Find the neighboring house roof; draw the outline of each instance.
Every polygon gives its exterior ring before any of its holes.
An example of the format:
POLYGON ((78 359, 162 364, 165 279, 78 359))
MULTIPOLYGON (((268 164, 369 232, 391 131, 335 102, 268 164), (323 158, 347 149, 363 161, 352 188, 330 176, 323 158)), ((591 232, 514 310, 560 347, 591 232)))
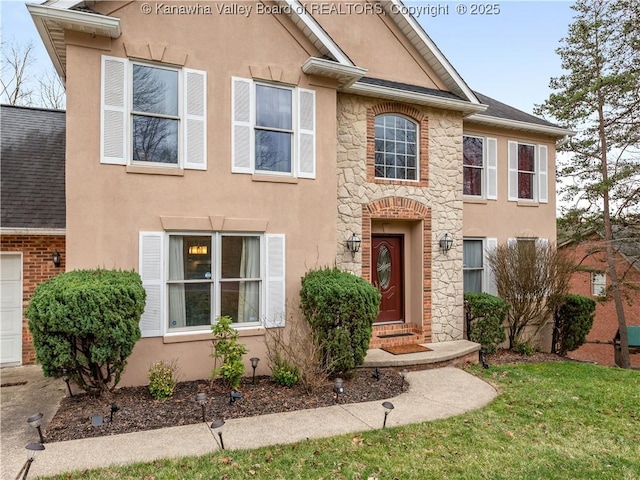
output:
POLYGON ((0 209, 0 226, 4 234, 9 230, 46 229, 64 229, 66 224, 65 207, 65 111, 3 105, 0 108, 0 168, 1 178, 0 209))

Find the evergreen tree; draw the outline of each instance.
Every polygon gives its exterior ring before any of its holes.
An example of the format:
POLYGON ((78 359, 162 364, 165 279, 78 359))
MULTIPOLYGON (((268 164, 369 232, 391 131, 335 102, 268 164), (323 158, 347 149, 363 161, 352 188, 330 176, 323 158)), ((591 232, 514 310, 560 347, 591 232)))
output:
POLYGON ((557 52, 560 56, 565 74, 551 79, 550 86, 554 91, 544 103, 536 108, 538 114, 549 115, 563 126, 576 131, 576 135, 560 147, 561 151, 570 152, 570 159, 559 166, 559 175, 564 181, 563 192, 576 203, 572 209, 574 232, 583 227, 600 227, 603 233, 607 264, 607 273, 611 284, 609 292, 614 300, 621 337, 623 367, 629 368, 629 357, 625 315, 619 277, 616 271, 614 258, 615 222, 623 224, 638 218, 638 201, 640 197, 640 3, 636 0, 577 0, 573 8, 577 13, 557 52))

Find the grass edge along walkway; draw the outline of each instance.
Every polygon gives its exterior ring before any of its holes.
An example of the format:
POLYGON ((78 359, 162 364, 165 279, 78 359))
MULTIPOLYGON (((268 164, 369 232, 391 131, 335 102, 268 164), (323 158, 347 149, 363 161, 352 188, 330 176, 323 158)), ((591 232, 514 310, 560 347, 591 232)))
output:
POLYGON ((420 424, 243 451, 220 451, 200 457, 192 457, 60 475, 56 479, 100 479, 105 478, 159 480, 164 479, 347 479, 351 480, 416 479, 527 479, 640 480, 640 372, 572 362, 558 362, 491 367, 488 371, 473 367, 468 370, 495 386, 499 392, 498 398, 485 408, 448 419, 420 424))

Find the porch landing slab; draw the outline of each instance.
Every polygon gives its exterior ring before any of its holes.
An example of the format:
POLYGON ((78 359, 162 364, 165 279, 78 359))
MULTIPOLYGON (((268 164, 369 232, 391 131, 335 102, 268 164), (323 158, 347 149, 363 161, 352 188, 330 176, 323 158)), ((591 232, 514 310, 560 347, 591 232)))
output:
POLYGON ((457 340, 452 341, 433 343, 420 343, 431 350, 429 351, 397 355, 392 354, 380 349, 369 349, 366 356, 362 368, 387 367, 411 367, 415 370, 454 365, 460 365, 466 363, 477 363, 480 344, 466 340, 457 340))

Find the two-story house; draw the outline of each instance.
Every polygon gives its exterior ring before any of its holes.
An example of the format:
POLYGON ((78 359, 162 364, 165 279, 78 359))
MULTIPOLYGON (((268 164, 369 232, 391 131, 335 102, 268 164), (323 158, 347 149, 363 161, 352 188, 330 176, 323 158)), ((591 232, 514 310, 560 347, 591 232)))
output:
POLYGON ((383 297, 371 347, 400 342, 441 342, 463 338, 463 277, 468 289, 490 289, 482 252, 507 238, 555 238, 554 145, 566 131, 478 94, 469 87, 399 0, 317 3, 294 0, 243 2, 86 2, 51 0, 29 9, 67 90, 67 269, 102 267, 138 270, 147 291, 147 306, 141 322, 142 336, 129 361, 123 384, 145 383, 148 367, 154 360, 177 358, 184 378, 202 378, 212 369, 209 326, 221 315, 230 316, 253 357, 264 355, 265 330, 295 322, 301 277, 310 269, 334 264, 377 284, 383 297))

